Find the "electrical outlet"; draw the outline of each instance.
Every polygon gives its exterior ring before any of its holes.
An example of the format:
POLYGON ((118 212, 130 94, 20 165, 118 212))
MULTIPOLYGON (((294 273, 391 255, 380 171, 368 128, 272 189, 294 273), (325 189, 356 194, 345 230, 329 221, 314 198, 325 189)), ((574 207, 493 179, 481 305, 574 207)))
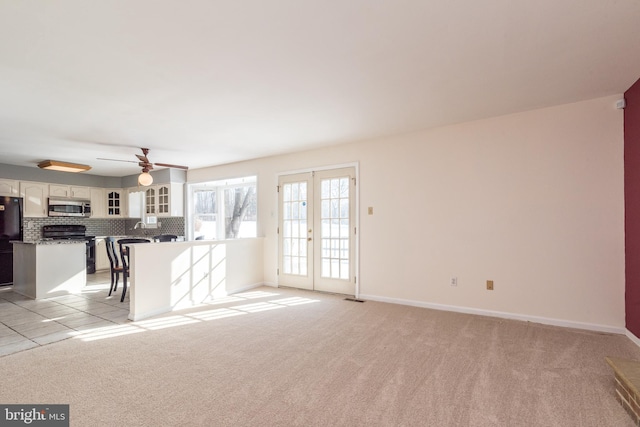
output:
POLYGON ((368 215, 373 215, 373 207, 368 207, 368 215))
POLYGON ((489 290, 493 290, 494 288, 494 284, 493 280, 487 280, 486 283, 486 289, 489 290))
POLYGON ((457 286, 457 277, 451 277, 450 280, 450 285, 453 286, 457 286))

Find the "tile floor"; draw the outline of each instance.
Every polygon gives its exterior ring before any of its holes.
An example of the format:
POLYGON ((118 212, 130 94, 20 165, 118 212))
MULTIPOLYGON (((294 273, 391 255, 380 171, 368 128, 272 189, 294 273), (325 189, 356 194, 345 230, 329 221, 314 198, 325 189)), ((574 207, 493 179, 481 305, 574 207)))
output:
POLYGON ((120 282, 118 289, 112 296, 108 296, 110 280, 108 271, 87 275, 87 285, 81 293, 40 300, 34 300, 13 292, 11 287, 0 287, 0 357, 10 354, 70 338, 86 330, 128 323, 129 303, 128 295, 121 304, 120 300, 122 286, 120 282))

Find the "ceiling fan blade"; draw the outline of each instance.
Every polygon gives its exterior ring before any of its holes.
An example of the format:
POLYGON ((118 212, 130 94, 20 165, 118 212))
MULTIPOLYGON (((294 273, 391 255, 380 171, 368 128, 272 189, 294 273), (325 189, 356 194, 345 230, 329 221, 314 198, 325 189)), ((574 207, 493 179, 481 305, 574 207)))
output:
POLYGON ((128 160, 115 159, 105 158, 97 158, 97 160, 115 161, 122 162, 137 163, 136 161, 128 160))
POLYGON ((154 163, 154 165, 164 167, 172 168, 176 168, 181 169, 188 170, 188 167, 186 166, 170 164, 160 163, 154 163))
POLYGON ((171 164, 163 163, 154 163, 150 162, 147 156, 149 149, 141 148, 143 155, 137 154, 136 153, 136 157, 140 160, 137 161, 116 159, 102 158, 97 158, 98 160, 102 160, 123 162, 134 163, 138 163, 138 165, 144 169, 151 170, 155 167, 153 166, 172 168, 187 170, 189 169, 187 166, 171 164))

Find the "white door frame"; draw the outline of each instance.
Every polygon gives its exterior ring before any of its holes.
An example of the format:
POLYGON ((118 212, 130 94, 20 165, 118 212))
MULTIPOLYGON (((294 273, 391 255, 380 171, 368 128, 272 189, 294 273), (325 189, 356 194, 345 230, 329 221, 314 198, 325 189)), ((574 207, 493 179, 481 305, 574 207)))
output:
MULTIPOLYGON (((359 190, 360 186, 359 173, 359 162, 353 162, 324 166, 314 167, 280 172, 276 173, 276 187, 281 176, 296 174, 338 169, 351 167, 355 169, 355 177, 356 181, 355 192, 355 213, 354 224, 356 231, 354 238, 355 249, 354 258, 355 298, 359 298, 360 290, 359 258, 360 228, 359 224, 360 216, 360 203, 359 190)), ((274 191, 276 219, 276 225, 280 220, 278 192, 274 191)), ((278 252, 276 263, 279 263, 280 255, 280 239, 278 234, 276 233, 277 248, 278 252)), ((279 274, 276 275, 276 286, 279 286, 279 274)), ((280 268, 276 265, 276 269, 280 268)))

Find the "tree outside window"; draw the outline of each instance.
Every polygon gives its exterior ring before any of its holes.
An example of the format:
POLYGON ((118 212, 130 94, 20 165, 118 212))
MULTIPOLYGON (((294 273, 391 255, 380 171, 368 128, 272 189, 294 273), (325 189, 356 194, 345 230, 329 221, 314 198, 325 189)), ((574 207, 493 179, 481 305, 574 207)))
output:
POLYGON ((257 237, 257 213, 256 176, 229 180, 209 182, 190 185, 191 212, 189 218, 190 235, 194 239, 229 239, 253 237, 257 237))

